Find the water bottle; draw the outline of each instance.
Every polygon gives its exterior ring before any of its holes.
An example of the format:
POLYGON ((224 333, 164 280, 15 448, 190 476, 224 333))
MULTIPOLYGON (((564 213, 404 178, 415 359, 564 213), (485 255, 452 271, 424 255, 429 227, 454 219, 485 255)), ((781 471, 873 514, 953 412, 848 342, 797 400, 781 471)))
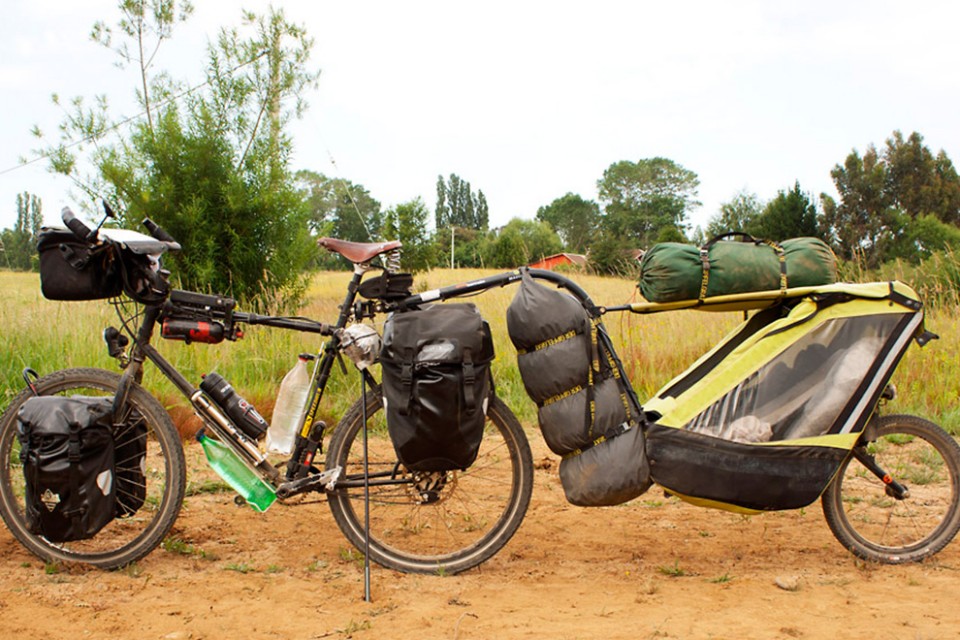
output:
POLYGON ((198 437, 211 468, 257 511, 262 512, 266 511, 276 499, 275 490, 270 486, 245 464, 231 448, 220 442, 207 437, 201 433, 198 437))
POLYGON ((311 377, 307 369, 308 356, 301 353, 296 364, 285 376, 281 382, 271 422, 267 433, 266 446, 268 452, 287 456, 293 452, 297 431, 304 413, 310 390, 311 377))
POLYGON ((215 372, 211 372, 204 376, 199 388, 209 395, 215 402, 248 437, 257 440, 262 437, 267 428, 267 423, 251 404, 237 394, 230 384, 215 372))

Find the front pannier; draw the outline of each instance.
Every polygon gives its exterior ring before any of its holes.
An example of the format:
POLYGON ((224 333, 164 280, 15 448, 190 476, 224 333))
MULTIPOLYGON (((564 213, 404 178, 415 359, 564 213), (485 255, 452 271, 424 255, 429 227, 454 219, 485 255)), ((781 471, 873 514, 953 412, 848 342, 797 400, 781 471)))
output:
POLYGON ((21 447, 20 457, 25 478, 25 517, 30 531, 52 542, 64 542, 92 538, 116 516, 116 486, 114 474, 114 442, 112 432, 113 399, 108 397, 93 398, 81 397, 41 396, 28 399, 18 411, 18 436, 21 447))
POLYGON ((103 299, 119 296, 122 289, 122 278, 112 245, 90 243, 77 238, 72 231, 60 229, 42 229, 38 239, 38 248, 42 294, 46 299, 71 301, 103 299))
POLYGON ((390 316, 384 326, 383 347, 380 358, 383 372, 383 397, 389 433, 399 459, 408 469, 416 471, 443 471, 468 468, 476 459, 482 439, 488 403, 492 390, 489 367, 495 353, 489 328, 473 304, 438 304, 419 310, 396 312, 390 316))
POLYGON ((595 323, 579 300, 564 292, 539 285, 525 269, 519 290, 507 311, 508 333, 518 353, 518 367, 527 393, 538 406, 538 419, 543 437, 552 451, 561 456, 560 476, 567 501, 580 506, 602 506, 622 503, 641 495, 650 486, 649 471, 644 451, 644 436, 639 424, 639 410, 633 409, 623 380, 604 341, 600 339, 600 323, 595 323))

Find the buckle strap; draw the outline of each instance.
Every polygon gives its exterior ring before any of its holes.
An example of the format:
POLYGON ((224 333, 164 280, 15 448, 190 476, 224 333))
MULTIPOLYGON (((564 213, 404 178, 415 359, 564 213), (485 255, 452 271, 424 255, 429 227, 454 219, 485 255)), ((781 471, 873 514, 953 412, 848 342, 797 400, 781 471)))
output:
POLYGON ((404 356, 401 366, 401 382, 405 392, 406 402, 399 410, 400 415, 406 416, 410 414, 412 408, 414 397, 413 378, 414 360, 414 353, 412 348, 409 347, 405 349, 404 356))
POLYGON ((568 459, 579 455, 592 448, 605 442, 613 439, 637 427, 629 421, 625 421, 596 438, 592 441, 562 456, 562 459, 568 459))
POLYGON ((476 379, 475 374, 475 369, 470 348, 465 348, 463 352, 463 361, 462 365, 463 371, 463 386, 466 411, 471 414, 475 412, 476 408, 476 396, 474 388, 476 379))
POLYGON ((71 496, 68 504, 64 504, 63 515, 71 519, 73 527, 77 530, 82 529, 82 518, 86 511, 86 489, 83 483, 80 471, 81 451, 80 432, 81 426, 77 423, 70 423, 69 428, 68 451, 69 471, 71 486, 71 496))

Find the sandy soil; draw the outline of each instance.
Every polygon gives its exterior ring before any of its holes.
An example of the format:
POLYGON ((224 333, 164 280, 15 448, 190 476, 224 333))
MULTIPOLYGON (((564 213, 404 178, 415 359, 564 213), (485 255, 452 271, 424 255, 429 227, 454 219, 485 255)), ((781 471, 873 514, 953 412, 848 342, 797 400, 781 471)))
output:
MULTIPOLYGON (((67 566, 55 572, 24 550, 6 530, 0 530, 0 638, 144 638, 148 639, 291 638, 555 638, 954 638, 960 635, 960 610, 955 601, 960 578, 960 543, 953 543, 932 562, 902 567, 864 565, 843 550, 830 534, 817 504, 805 510, 748 517, 693 507, 663 496, 656 488, 625 507, 578 509, 565 503, 555 469, 542 442, 533 442, 538 468, 531 509, 517 535, 498 556, 479 568, 457 576, 414 576, 372 567, 372 603, 364 602, 362 565, 338 531, 326 505, 275 506, 265 515, 234 505, 231 494, 201 494, 188 498, 173 534, 180 543, 159 549, 134 566, 114 573, 67 566)), ((189 444, 191 482, 205 478, 194 444, 189 444)))

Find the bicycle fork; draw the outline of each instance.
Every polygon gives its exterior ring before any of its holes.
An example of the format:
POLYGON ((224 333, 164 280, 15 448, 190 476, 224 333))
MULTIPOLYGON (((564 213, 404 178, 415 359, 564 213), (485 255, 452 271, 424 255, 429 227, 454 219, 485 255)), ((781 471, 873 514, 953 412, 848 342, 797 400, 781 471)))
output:
POLYGON ((910 497, 910 493, 908 488, 900 483, 878 464, 873 456, 868 453, 865 445, 859 443, 852 451, 854 457, 866 468, 884 483, 886 494, 898 500, 903 500, 910 497))

